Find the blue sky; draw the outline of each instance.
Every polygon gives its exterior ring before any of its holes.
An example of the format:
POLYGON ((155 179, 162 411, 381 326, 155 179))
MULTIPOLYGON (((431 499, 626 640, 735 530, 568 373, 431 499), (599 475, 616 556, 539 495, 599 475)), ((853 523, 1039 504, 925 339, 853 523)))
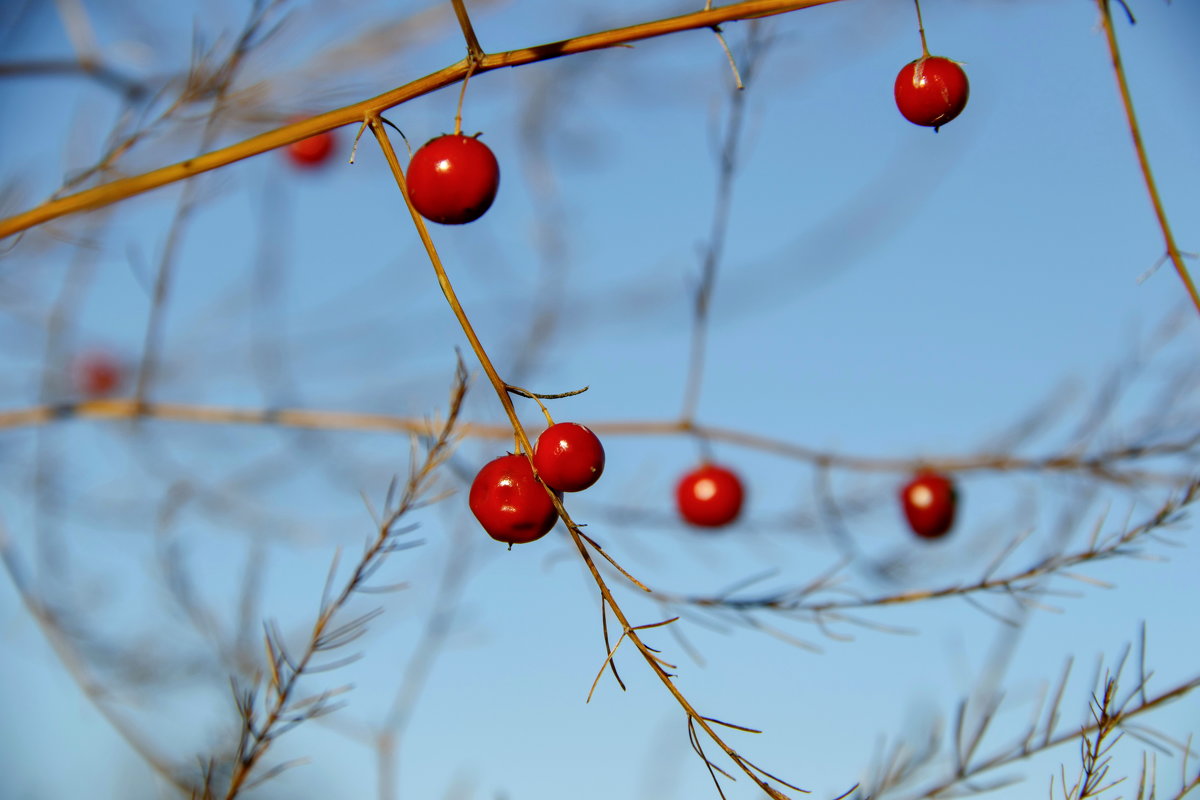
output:
MULTIPOLYGON (((972 84, 967 110, 936 134, 903 121, 890 97, 895 72, 920 52, 910 3, 852 0, 763 22, 774 43, 750 84, 726 247, 716 284, 699 417, 705 423, 859 457, 938 460, 987 452, 1043 402, 1062 413, 1018 452, 1029 457, 1060 452, 1114 368, 1131 374, 1167 321, 1179 320, 1178 335, 1141 368, 1096 445, 1195 432, 1194 387, 1159 393, 1193 364, 1198 323, 1170 266, 1139 282, 1162 251, 1092 4, 929 0, 923 7, 931 51, 963 62, 972 84)), ((499 199, 480 222, 432 232, 469 315, 504 375, 537 391, 590 390, 551 406, 557 418, 592 423, 673 420, 683 399, 694 287, 714 205, 716 144, 729 101, 730 71, 711 33, 698 32, 476 77, 468 89, 463 129, 482 132, 503 166, 499 199), (545 307, 556 313, 531 348, 530 326, 545 307)), ((169 601, 158 556, 173 542, 205 598, 228 626, 248 558, 265 558, 260 612, 297 637, 311 620, 333 552, 356 553, 372 527, 359 493, 379 504, 390 478, 409 463, 405 437, 335 431, 301 435, 267 428, 80 422, 0 433, 4 530, 27 563, 36 562, 36 532, 57 537, 69 576, 58 591, 103 638, 193 663, 200 678, 118 691, 119 707, 181 764, 230 740, 233 708, 204 643, 169 601), (33 489, 40 457, 56 477, 40 511, 33 489), (164 508, 180 491, 187 498, 164 527, 164 508)), ((404 737, 395 780, 400 798, 684 798, 716 796, 688 746, 682 713, 628 649, 618 658, 627 693, 608 679, 583 703, 604 654, 595 590, 562 532, 508 552, 481 534, 460 492, 414 516, 424 546, 394 555, 383 572, 409 589, 378 599, 386 611, 359 645, 363 660, 308 685, 355 684, 342 713, 282 738, 274 757, 313 759, 263 788, 258 797, 373 796, 375 758, 355 733, 377 722, 404 678, 447 562, 466 570, 452 623, 404 737)), ((365 139, 355 163, 298 175, 274 152, 207 176, 178 252, 155 400, 257 408, 280 405, 425 417, 443 411, 457 347, 466 349, 379 153, 365 139)), ((740 625, 679 624, 702 664, 665 631, 649 637, 679 669, 679 686, 707 715, 765 730, 730 740, 757 763, 826 798, 862 779, 882 740, 915 741, 979 682, 1003 626, 959 599, 861 613, 904 634, 841 626, 854 641, 831 641, 810 623, 758 618, 821 648, 818 654, 740 625)), ((757 574, 763 590, 803 585, 838 562, 837 536, 819 518, 811 464, 717 442, 713 455, 744 474, 750 497, 745 521, 722 535, 697 535, 674 522, 670 499, 675 479, 699 458, 697 442, 680 436, 611 436, 605 478, 568 507, 627 569, 664 592, 712 594, 757 574)), ((1168 494, 1160 486, 1125 492, 1070 476, 978 470, 961 476, 962 518, 949 540, 926 547, 908 537, 892 499, 904 471, 833 471, 834 496, 867 509, 846 517, 845 532, 867 558, 908 557, 913 574, 890 585, 851 565, 846 582, 867 596, 974 581, 1014 536, 1030 536, 1006 564, 1015 570, 1043 556, 1068 518, 1066 549, 1153 513, 1168 494)), ((1034 612, 1017 642, 989 752, 1018 735, 1069 657, 1076 658, 1063 714, 1081 721, 1097 657, 1115 658, 1146 620, 1153 690, 1195 676, 1196 526, 1184 523, 1146 554, 1078 569, 1114 589, 1057 580, 1056 611, 1034 612)), ((440 4, 298 3, 276 38, 247 62, 240 88, 258 87, 220 135, 233 143, 297 112, 326 110, 379 93, 460 59, 463 46, 445 8, 407 29, 381 25, 440 4), (382 48, 329 49, 375 28, 390 33, 382 48)), ((57 661, 7 582, 0 583, 0 797, 171 796, 97 713, 57 661)), ((1141 0, 1119 34, 1148 149, 1181 247, 1200 251, 1200 62, 1197 5, 1141 0)), ((5 212, 21 211, 95 159, 118 110, 111 93, 72 77, 3 81, 5 212)), ((180 190, 171 187, 129 202, 106 222, 67 339, 137 355, 147 323, 151 282, 180 190)), ((77 251, 39 235, 3 255, 3 409, 36 405, 44 363, 45 320, 77 251)), ((84 3, 106 59, 145 79, 182 68, 196 31, 210 44, 241 24, 241 3, 159 9, 155 3, 84 3)), ((470 5, 485 50, 502 50, 686 11, 699 4, 513 0, 470 5)), ((37 8, 4 41, 5 59, 65 57, 72 48, 55 13, 37 8)), ((447 89, 388 112, 414 146, 452 127, 457 90, 447 89)), ((1025 778, 988 796, 1025 799, 1079 763, 1070 745, 992 776, 1025 778)), ((133 173, 195 155, 197 125, 145 140, 122 164, 133 173)), ((1193 696, 1160 713, 1150 724, 1179 740, 1193 733, 1200 705, 1193 696)), ((503 420, 487 382, 476 372, 465 414, 476 422, 503 420)), ((468 439, 454 462, 467 475, 511 444, 468 439)), ((1129 735, 1114 750, 1114 770, 1135 779, 1143 746, 1129 735)), ((620 590, 639 624, 675 614, 620 590)), ((1163 794, 1174 790, 1179 761, 1159 755, 1163 794)), ((86 234, 91 217, 55 226, 60 239, 86 234)), ((1185 474, 1195 458, 1149 465, 1185 474)), ((749 25, 725 26, 738 53, 749 25)), ((758 797, 741 779, 728 797, 758 797)), ((533 404, 518 405, 529 426, 540 418, 533 404)))

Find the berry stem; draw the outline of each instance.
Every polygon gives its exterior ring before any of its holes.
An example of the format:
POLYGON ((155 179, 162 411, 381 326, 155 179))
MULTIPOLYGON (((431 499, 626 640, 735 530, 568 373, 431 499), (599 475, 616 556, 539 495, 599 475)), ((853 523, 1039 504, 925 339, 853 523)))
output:
POLYGON ((930 57, 930 52, 927 46, 926 34, 923 24, 923 20, 919 0, 914 0, 918 22, 919 33, 921 41, 923 57, 930 57))
POLYGON ((588 389, 586 386, 582 389, 560 393, 550 394, 542 394, 531 392, 523 388, 508 384, 507 389, 508 391, 533 400, 537 403, 547 421, 547 425, 551 426, 555 424, 553 417, 546 406, 542 401, 545 399, 561 399, 580 395, 588 389))
POLYGON ((555 423, 551 414, 546 406, 541 399, 536 396, 533 398, 538 405, 546 420, 547 426, 553 426, 555 423))
POLYGON ((461 135, 462 127, 462 110, 465 98, 465 94, 471 76, 478 65, 478 62, 468 55, 468 69, 461 86, 456 111, 454 133, 456 135, 461 135))
POLYGON ((1112 18, 1109 0, 1097 0, 1119 90, 1129 129, 1146 187, 1165 242, 1166 253, 1185 287, 1195 308, 1200 312, 1200 294, 1183 261, 1182 254, 1177 245, 1155 182, 1134 109, 1132 99, 1121 58, 1112 18))

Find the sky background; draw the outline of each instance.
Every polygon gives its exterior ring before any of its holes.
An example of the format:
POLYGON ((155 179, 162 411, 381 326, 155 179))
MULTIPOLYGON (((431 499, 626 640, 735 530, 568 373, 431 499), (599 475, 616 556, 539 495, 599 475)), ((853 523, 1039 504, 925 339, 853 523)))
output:
MULTIPOLYGON (((936 134, 901 119, 891 96, 895 72, 921 52, 911 3, 894 0, 850 0, 761 22, 771 44, 750 80, 727 238, 714 293, 699 420, 845 456, 933 461, 1007 449, 1024 419, 1046 422, 1015 449, 1027 457, 1063 453, 1116 373, 1122 397, 1091 443, 1096 447, 1185 438, 1196 431, 1194 361, 1200 324, 1169 264, 1141 281, 1164 249, 1134 157, 1094 4, 931 0, 922 5, 931 52, 963 62, 972 84, 967 110, 936 134)), ((589 391, 551 406, 556 418, 593 424, 676 419, 684 396, 695 284, 716 201, 716 155, 730 104, 731 72, 711 32, 689 33, 472 78, 462 126, 492 146, 503 171, 497 203, 478 223, 432 232, 461 300, 503 376, 538 392, 589 391)), ((180 424, 65 421, 46 428, 0 430, 3 534, 45 590, 86 631, 118 708, 165 753, 184 767, 233 740, 235 718, 223 667, 165 589, 163 553, 181 563, 224 631, 234 630, 247 564, 263 564, 255 619, 272 618, 296 641, 310 623, 334 552, 350 559, 374 529, 361 497, 379 506, 392 476, 407 470, 409 440, 388 434, 180 424)), ((584 704, 604 654, 596 592, 563 530, 510 552, 481 534, 460 492, 411 516, 422 546, 392 555, 379 580, 409 587, 353 606, 386 611, 357 644, 361 661, 308 682, 311 691, 353 682, 344 711, 281 738, 270 762, 310 757, 254 797, 375 797, 375 755, 361 739, 411 678, 415 645, 436 608, 453 614, 403 737, 395 777, 398 798, 686 798, 717 796, 688 743, 683 714, 630 649, 617 658, 628 692, 606 677, 584 704)), ((457 348, 468 352, 377 147, 367 138, 347 165, 353 130, 342 129, 337 163, 306 173, 270 152, 199 179, 197 208, 180 231, 153 400, 259 409, 280 406, 426 417, 444 412, 457 348)), ((673 484, 701 455, 687 436, 609 436, 605 477, 567 507, 622 565, 663 592, 713 594, 758 575, 751 592, 800 586, 838 565, 849 541, 861 558, 842 569, 847 587, 869 596, 973 582, 1018 534, 1029 537, 1004 563, 1011 572, 1153 514, 1171 492, 1158 484, 1120 490, 1078 476, 979 470, 957 476, 964 503, 954 533, 932 546, 909 537, 893 498, 908 470, 832 470, 827 480, 845 515, 837 526, 823 515, 811 463, 715 442, 712 455, 742 473, 750 495, 744 521, 719 535, 690 532, 674 519, 673 484), (869 567, 887 559, 907 568, 887 581, 869 567)), ((824 798, 863 780, 885 742, 919 743, 985 676, 1006 627, 960 598, 860 613, 873 627, 838 625, 831 639, 814 625, 767 614, 753 618, 817 649, 698 613, 646 638, 679 668, 679 686, 704 714, 765 731, 729 738, 751 760, 824 798)), ((26 236, 0 257, 0 409, 67 399, 69 353, 98 346, 136 359, 180 189, 172 186, 26 236), (72 298, 62 351, 46 356, 48 316, 66 286, 72 298)), ((1132 558, 1078 568, 1110 589, 1057 579, 1051 610, 1034 612, 1014 642, 1002 706, 983 754, 1017 739, 1071 657, 1063 725, 1082 721, 1099 658, 1111 663, 1146 621, 1151 692, 1197 676, 1195 523, 1185 522, 1132 558)), ((447 3, 295 3, 273 37, 246 60, 217 143, 232 144, 287 120, 368 98, 459 60, 463 45, 447 3)), ((0 581, 0 798, 173 796, 97 712, 55 656, 8 581, 0 581)), ((1200 251, 1200 5, 1138 0, 1118 32, 1144 136, 1180 247, 1200 251)), ((113 92, 76 76, 0 80, 0 214, 26 210, 97 159, 122 107, 113 92)), ((120 71, 153 84, 185 68, 195 45, 226 52, 247 13, 242 3, 83 2, 100 55, 120 71)), ((483 48, 495 52, 694 10, 698 3, 500 0, 469 4, 483 48)), ((73 45, 53 4, 0 4, 0 60, 71 58, 73 45)), ((197 154, 207 106, 150 135, 119 162, 131 175, 197 154)), ((1045 796, 1053 776, 1077 773, 1078 751, 1072 744, 985 777, 1024 779, 987 795, 1001 800, 1045 796)), ((414 146, 453 127, 457 86, 388 111, 414 146)), ((510 441, 466 439, 444 479, 457 489, 510 441)), ((1200 699, 1188 697, 1147 722, 1179 742, 1197 731, 1200 699)), ((464 414, 471 421, 502 422, 496 397, 471 359, 474 378, 464 414)), ((1145 746, 1130 734, 1114 748, 1114 773, 1135 779, 1145 746)), ((639 625, 677 615, 620 587, 619 598, 639 625)), ((1160 796, 1176 789, 1180 760, 1159 754, 1160 796)), ((725 32, 740 56, 752 26, 735 22, 725 32)), ((1194 456, 1145 466, 1195 475, 1194 456)), ((760 797, 744 778, 725 790, 730 798, 760 797)), ((521 403, 522 419, 536 429, 537 407, 521 403)))

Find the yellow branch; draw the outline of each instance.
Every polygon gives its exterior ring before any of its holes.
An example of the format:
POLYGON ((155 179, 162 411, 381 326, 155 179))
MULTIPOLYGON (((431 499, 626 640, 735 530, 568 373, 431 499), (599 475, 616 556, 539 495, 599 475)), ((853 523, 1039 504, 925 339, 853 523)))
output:
MULTIPOLYGON (((429 75, 370 99, 267 132, 222 149, 139 175, 117 180, 47 202, 32 209, 0 221, 0 239, 64 216, 109 205, 129 197, 171 184, 348 124, 360 124, 397 105, 461 81, 471 69, 470 59, 465 59, 429 75)), ((839 1, 835 0, 749 0, 723 7, 586 35, 553 43, 483 56, 474 67, 473 74, 542 61, 569 55, 626 45, 634 42, 689 30, 707 30, 720 23, 774 15, 839 1)))

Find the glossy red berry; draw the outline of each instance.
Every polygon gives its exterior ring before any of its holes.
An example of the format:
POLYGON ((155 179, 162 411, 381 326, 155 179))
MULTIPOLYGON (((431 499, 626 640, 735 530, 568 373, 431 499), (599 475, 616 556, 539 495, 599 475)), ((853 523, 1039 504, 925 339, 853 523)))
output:
POLYGON ((952 481, 937 472, 925 471, 919 473, 900 490, 900 498, 905 515, 913 532, 919 537, 932 539, 944 536, 953 526, 957 505, 957 491, 952 481))
POLYGON ((73 380, 77 391, 90 398, 97 398, 112 394, 119 388, 123 377, 123 365, 111 354, 101 350, 82 354, 73 364, 73 380))
POLYGON ((557 423, 546 429, 538 438, 533 451, 533 462, 538 474, 547 485, 558 492, 576 492, 589 488, 600 478, 605 464, 605 452, 599 439, 588 427, 575 423, 557 423))
POLYGON ((509 454, 493 460, 480 469, 472 484, 469 494, 469 506, 484 529, 493 539, 511 544, 532 542, 546 535, 553 527, 558 518, 556 510, 545 489, 535 476, 526 456, 509 454))
POLYGON ((733 471, 714 464, 705 464, 681 477, 676 489, 676 497, 679 513, 685 521, 694 526, 712 528, 721 527, 732 523, 739 515, 745 495, 741 480, 733 471))
POLYGON ((904 66, 897 76, 894 89, 896 103, 903 116, 915 124, 937 128, 958 116, 967 104, 969 93, 969 84, 965 73, 958 63, 946 58, 934 56, 924 56, 904 66))
POLYGON ((325 163, 333 153, 335 142, 334 132, 328 131, 301 140, 288 145, 286 152, 291 161, 296 165, 303 168, 312 168, 317 167, 325 163))
POLYGON ((444 224, 464 224, 474 221, 484 214, 492 204, 497 192, 500 176, 498 162, 490 149, 476 138, 458 134, 449 134, 432 139, 418 150, 411 159, 406 176, 410 198, 417 211, 428 220, 444 224))

